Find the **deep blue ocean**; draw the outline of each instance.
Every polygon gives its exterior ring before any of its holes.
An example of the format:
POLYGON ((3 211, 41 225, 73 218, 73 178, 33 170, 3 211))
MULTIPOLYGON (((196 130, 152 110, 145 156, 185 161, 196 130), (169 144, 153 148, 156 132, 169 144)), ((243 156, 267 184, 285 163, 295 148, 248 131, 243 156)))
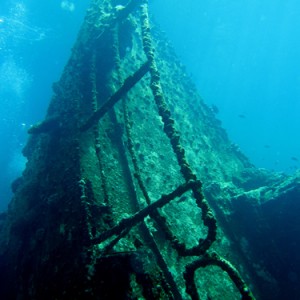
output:
MULTIPOLYGON (((233 143, 237 144, 257 167, 288 173, 293 173, 300 165, 300 142, 298 133, 300 129, 300 17, 300 2, 295 0, 184 0, 150 0, 150 10, 157 23, 166 34, 189 74, 193 79, 206 103, 216 108, 217 114, 233 143)), ((25 164, 21 151, 26 141, 28 128, 33 124, 43 119, 52 94, 51 86, 53 82, 58 80, 69 55, 89 3, 89 0, 53 0, 49 1, 33 0, 1 0, 0 7, 0 156, 0 211, 5 210, 11 197, 10 183, 21 174, 25 164)))

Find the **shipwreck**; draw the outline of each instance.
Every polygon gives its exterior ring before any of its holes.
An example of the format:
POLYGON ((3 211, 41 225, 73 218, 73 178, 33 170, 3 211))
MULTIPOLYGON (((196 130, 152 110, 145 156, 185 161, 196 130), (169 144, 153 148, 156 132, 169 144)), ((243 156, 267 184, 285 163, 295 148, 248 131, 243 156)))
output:
POLYGON ((212 108, 206 105, 164 36, 149 17, 147 1, 92 0, 71 55, 58 82, 53 84, 53 96, 44 120, 29 129, 30 138, 22 153, 28 160, 25 172, 12 185, 14 196, 6 213, 2 214, 0 226, 0 299, 277 299, 299 299, 300 258, 297 253, 299 248, 299 174, 288 176, 256 168, 228 138, 212 108))

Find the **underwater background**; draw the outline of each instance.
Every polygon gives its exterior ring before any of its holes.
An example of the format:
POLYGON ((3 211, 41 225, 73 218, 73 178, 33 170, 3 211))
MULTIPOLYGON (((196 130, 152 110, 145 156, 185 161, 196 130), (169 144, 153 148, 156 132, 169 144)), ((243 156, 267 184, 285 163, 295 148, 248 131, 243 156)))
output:
MULTIPOLYGON (((300 34, 300 4, 294 0, 289 1, 273 0, 246 0, 242 1, 230 0, 151 0, 150 5, 152 16, 170 41, 183 64, 186 66, 186 74, 192 77, 206 103, 210 105, 221 121, 230 138, 249 158, 252 163, 258 167, 286 173, 292 173, 299 168, 300 152, 300 140, 298 139, 300 102, 300 34)), ((2 0, 0 6, 0 144, 0 211, 5 210, 12 195, 10 185, 13 180, 21 174, 26 162, 21 153, 27 138, 27 130, 33 124, 43 119, 52 94, 51 86, 53 82, 58 80, 71 52, 72 47, 89 4, 88 0, 67 1, 55 0, 49 1, 27 0, 22 1, 2 0)))

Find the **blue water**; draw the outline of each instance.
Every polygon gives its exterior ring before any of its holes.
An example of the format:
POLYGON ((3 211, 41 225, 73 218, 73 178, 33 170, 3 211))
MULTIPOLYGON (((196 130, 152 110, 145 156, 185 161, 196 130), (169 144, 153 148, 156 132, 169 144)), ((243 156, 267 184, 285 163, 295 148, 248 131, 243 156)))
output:
MULTIPOLYGON (((218 117, 222 122, 230 137, 250 159, 256 166, 288 173, 294 172, 299 166, 300 156, 300 142, 298 135, 300 124, 298 115, 300 111, 300 63, 299 59, 300 47, 300 4, 294 0, 246 0, 242 1, 230 0, 151 0, 150 7, 155 19, 166 33, 187 70, 199 88, 200 93, 208 104, 217 106, 219 110, 218 117)), ((27 138, 27 130, 31 124, 43 119, 51 96, 51 86, 59 77, 68 58, 89 1, 83 0, 63 1, 59 0, 47 1, 29 0, 17 1, 1 0, 0 7, 0 138, 1 143, 0 154, 0 211, 5 209, 11 197, 10 182, 21 174, 26 162, 20 152, 27 138)))
POLYGON ((196 83, 202 96, 208 104, 215 104, 219 110, 219 116, 232 141, 240 146, 241 150, 247 155, 256 166, 289 173, 293 172, 299 167, 300 157, 300 142, 298 138, 300 127, 299 113, 300 109, 300 2, 295 0, 246 0, 242 1, 230 0, 166 0, 162 1, 153 1, 153 8, 157 20, 168 36, 176 49, 177 53, 196 83))

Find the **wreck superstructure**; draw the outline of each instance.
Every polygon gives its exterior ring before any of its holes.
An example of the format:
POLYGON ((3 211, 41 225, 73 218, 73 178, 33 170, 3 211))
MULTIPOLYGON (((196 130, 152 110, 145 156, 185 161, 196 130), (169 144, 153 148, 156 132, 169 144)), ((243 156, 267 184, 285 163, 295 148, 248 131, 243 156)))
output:
MULTIPOLYGON (((246 191, 261 187, 252 180, 255 169, 237 148, 231 144, 211 109, 205 105, 166 40, 156 28, 151 28, 147 1, 101 1, 93 0, 60 81, 53 85, 53 95, 45 120, 29 129, 30 139, 23 151, 28 160, 23 176, 13 183, 15 194, 2 228, 1 243, 1 267, 3 271, 1 292, 8 299, 211 299, 252 299, 261 297, 260 279, 250 262, 251 257, 245 257, 236 243, 242 233, 230 227, 233 222, 227 211, 236 211, 240 208, 226 199, 240 199, 246 191)), ((283 183, 283 178, 261 174, 261 179, 274 184, 283 183)), ((271 293, 272 283, 268 287, 271 293)))

